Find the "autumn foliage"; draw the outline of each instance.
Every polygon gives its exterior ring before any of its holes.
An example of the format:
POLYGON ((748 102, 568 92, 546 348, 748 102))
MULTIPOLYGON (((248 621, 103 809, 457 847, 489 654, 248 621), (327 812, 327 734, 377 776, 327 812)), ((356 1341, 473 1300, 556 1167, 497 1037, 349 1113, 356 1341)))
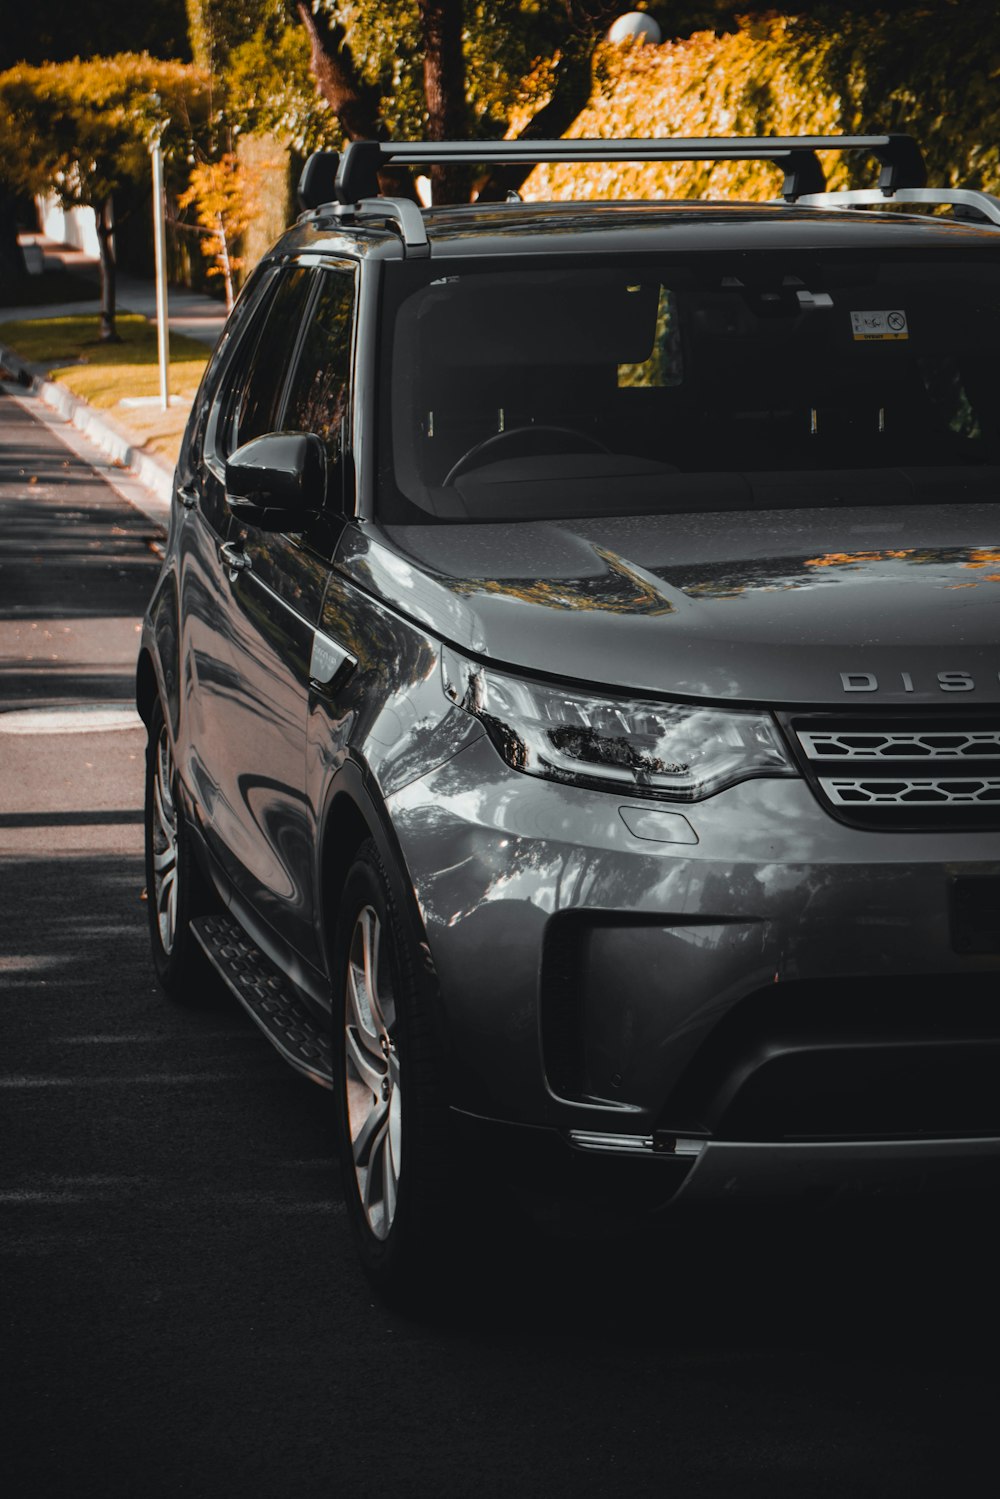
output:
MULTIPOLYGON (((596 53, 591 101, 567 133, 571 136, 628 137, 857 133, 910 130, 925 149, 931 182, 943 186, 972 186, 1000 192, 1000 139, 996 87, 1000 69, 1000 12, 991 14, 978 7, 944 6, 872 16, 842 14, 836 26, 815 17, 740 17, 734 30, 721 35, 708 31, 657 46, 600 47, 596 53)), ((691 197, 767 199, 780 192, 781 174, 767 163, 690 164, 651 166, 539 167, 526 182, 527 197, 691 197)), ((828 153, 824 163, 831 188, 873 184, 873 163, 828 153)))
POLYGON ((192 169, 189 188, 178 198, 178 206, 183 209, 193 206, 203 235, 200 244, 201 252, 209 261, 208 274, 222 277, 225 288, 227 309, 232 309, 238 273, 244 268, 244 258, 236 252, 236 246, 242 239, 258 212, 258 174, 243 165, 234 152, 228 152, 216 161, 201 162, 192 169))
POLYGON ((101 248, 102 287, 102 338, 115 338, 114 194, 125 184, 149 179, 149 147, 154 132, 161 136, 165 151, 187 152, 196 123, 207 115, 210 82, 207 74, 192 65, 154 59, 146 54, 121 55, 37 66, 20 65, 0 74, 0 162, 6 183, 26 193, 54 193, 65 207, 85 206, 94 209, 101 248))

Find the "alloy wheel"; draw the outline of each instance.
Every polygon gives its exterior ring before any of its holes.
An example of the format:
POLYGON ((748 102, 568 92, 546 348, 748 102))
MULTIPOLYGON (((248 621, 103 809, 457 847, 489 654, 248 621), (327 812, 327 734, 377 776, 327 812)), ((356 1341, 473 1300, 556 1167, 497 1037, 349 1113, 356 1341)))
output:
POLYGON ((402 1100, 398 1057, 392 1034, 396 1017, 389 958, 378 913, 368 904, 358 913, 352 934, 347 967, 345 1002, 345 1072, 348 1127, 359 1196, 371 1233, 381 1241, 388 1237, 397 1208, 401 1155, 402 1100))
POLYGON ((174 777, 173 758, 165 724, 160 730, 156 748, 152 792, 152 840, 153 896, 161 945, 167 957, 172 952, 176 936, 177 920, 178 820, 173 790, 174 777))

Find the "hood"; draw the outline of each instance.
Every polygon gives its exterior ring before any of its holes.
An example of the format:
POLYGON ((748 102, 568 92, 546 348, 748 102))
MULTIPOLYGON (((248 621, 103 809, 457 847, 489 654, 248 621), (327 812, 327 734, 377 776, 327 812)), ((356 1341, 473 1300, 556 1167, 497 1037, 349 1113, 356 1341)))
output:
POLYGON ((842 707, 879 701, 914 706, 960 700, 968 707, 1000 703, 1000 507, 982 503, 676 515, 487 525, 451 524, 355 530, 339 561, 358 583, 460 649, 514 668, 631 691, 782 706, 806 703, 842 707))

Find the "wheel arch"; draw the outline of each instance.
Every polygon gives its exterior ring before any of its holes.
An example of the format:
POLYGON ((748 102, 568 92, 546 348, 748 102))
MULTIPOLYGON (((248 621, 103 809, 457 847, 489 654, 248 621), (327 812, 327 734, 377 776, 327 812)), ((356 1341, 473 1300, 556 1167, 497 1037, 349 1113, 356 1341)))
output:
MULTIPOLYGON (((334 791, 327 809, 322 832, 320 855, 320 909, 323 921, 324 941, 328 942, 332 913, 338 909, 347 876, 361 846, 375 832, 370 815, 365 815, 350 788, 345 786, 334 791)), ((326 953, 328 972, 330 968, 330 954, 326 953)))
POLYGON ((161 701, 171 734, 176 740, 179 723, 180 668, 179 649, 180 632, 176 574, 173 566, 167 565, 161 572, 143 623, 141 647, 136 667, 135 686, 137 710, 147 726, 157 697, 161 701))
POLYGON ((141 650, 136 667, 135 692, 136 707, 141 718, 148 728, 150 723, 155 702, 160 693, 157 675, 151 652, 145 647, 141 650))
POLYGON ((322 818, 319 856, 321 941, 327 973, 332 975, 333 965, 330 944, 337 909, 348 873, 362 844, 370 838, 374 841, 380 857, 393 883, 397 904, 411 923, 414 938, 423 951, 425 964, 432 970, 433 962, 414 884, 388 812, 370 770, 352 758, 343 765, 330 785, 322 818))
POLYGON ((352 757, 342 765, 329 785, 322 817, 319 852, 321 901, 320 912, 325 928, 329 927, 329 914, 337 908, 347 875, 361 845, 370 838, 375 842, 382 860, 406 886, 414 912, 417 904, 404 857, 380 792, 368 767, 352 757))

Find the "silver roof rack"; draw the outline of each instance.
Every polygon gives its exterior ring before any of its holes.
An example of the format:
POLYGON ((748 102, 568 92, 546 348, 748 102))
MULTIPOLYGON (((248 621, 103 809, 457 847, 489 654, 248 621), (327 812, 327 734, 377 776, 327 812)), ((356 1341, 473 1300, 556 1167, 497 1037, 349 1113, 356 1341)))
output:
POLYGON ((411 200, 378 195, 378 172, 391 165, 430 166, 464 162, 470 165, 533 165, 544 162, 594 162, 617 161, 661 162, 767 160, 785 170, 782 195, 789 203, 824 194, 825 176, 816 152, 824 150, 846 150, 875 156, 880 164, 878 194, 924 187, 927 172, 919 146, 910 135, 892 133, 866 136, 722 137, 607 140, 597 139, 413 142, 353 141, 341 152, 316 152, 308 159, 298 186, 302 208, 343 219, 388 220, 398 226, 407 254, 420 257, 430 253, 420 209, 411 200))
POLYGON ((566 139, 550 140, 406 142, 356 141, 349 143, 339 160, 334 181, 334 197, 343 204, 378 195, 378 170, 390 165, 438 165, 465 162, 471 165, 537 164, 543 162, 768 160, 786 170, 783 197, 792 198, 824 190, 826 179, 815 152, 822 150, 849 150, 876 156, 882 166, 878 185, 883 191, 926 184, 926 169, 919 146, 910 135, 894 133, 862 136, 722 137, 635 139, 566 139))
POLYGON ((797 201, 800 205, 816 207, 850 208, 867 205, 895 203, 950 205, 967 208, 990 223, 1000 227, 1000 199, 982 190, 921 187, 900 188, 891 190, 867 189, 822 192, 802 195, 797 201))

